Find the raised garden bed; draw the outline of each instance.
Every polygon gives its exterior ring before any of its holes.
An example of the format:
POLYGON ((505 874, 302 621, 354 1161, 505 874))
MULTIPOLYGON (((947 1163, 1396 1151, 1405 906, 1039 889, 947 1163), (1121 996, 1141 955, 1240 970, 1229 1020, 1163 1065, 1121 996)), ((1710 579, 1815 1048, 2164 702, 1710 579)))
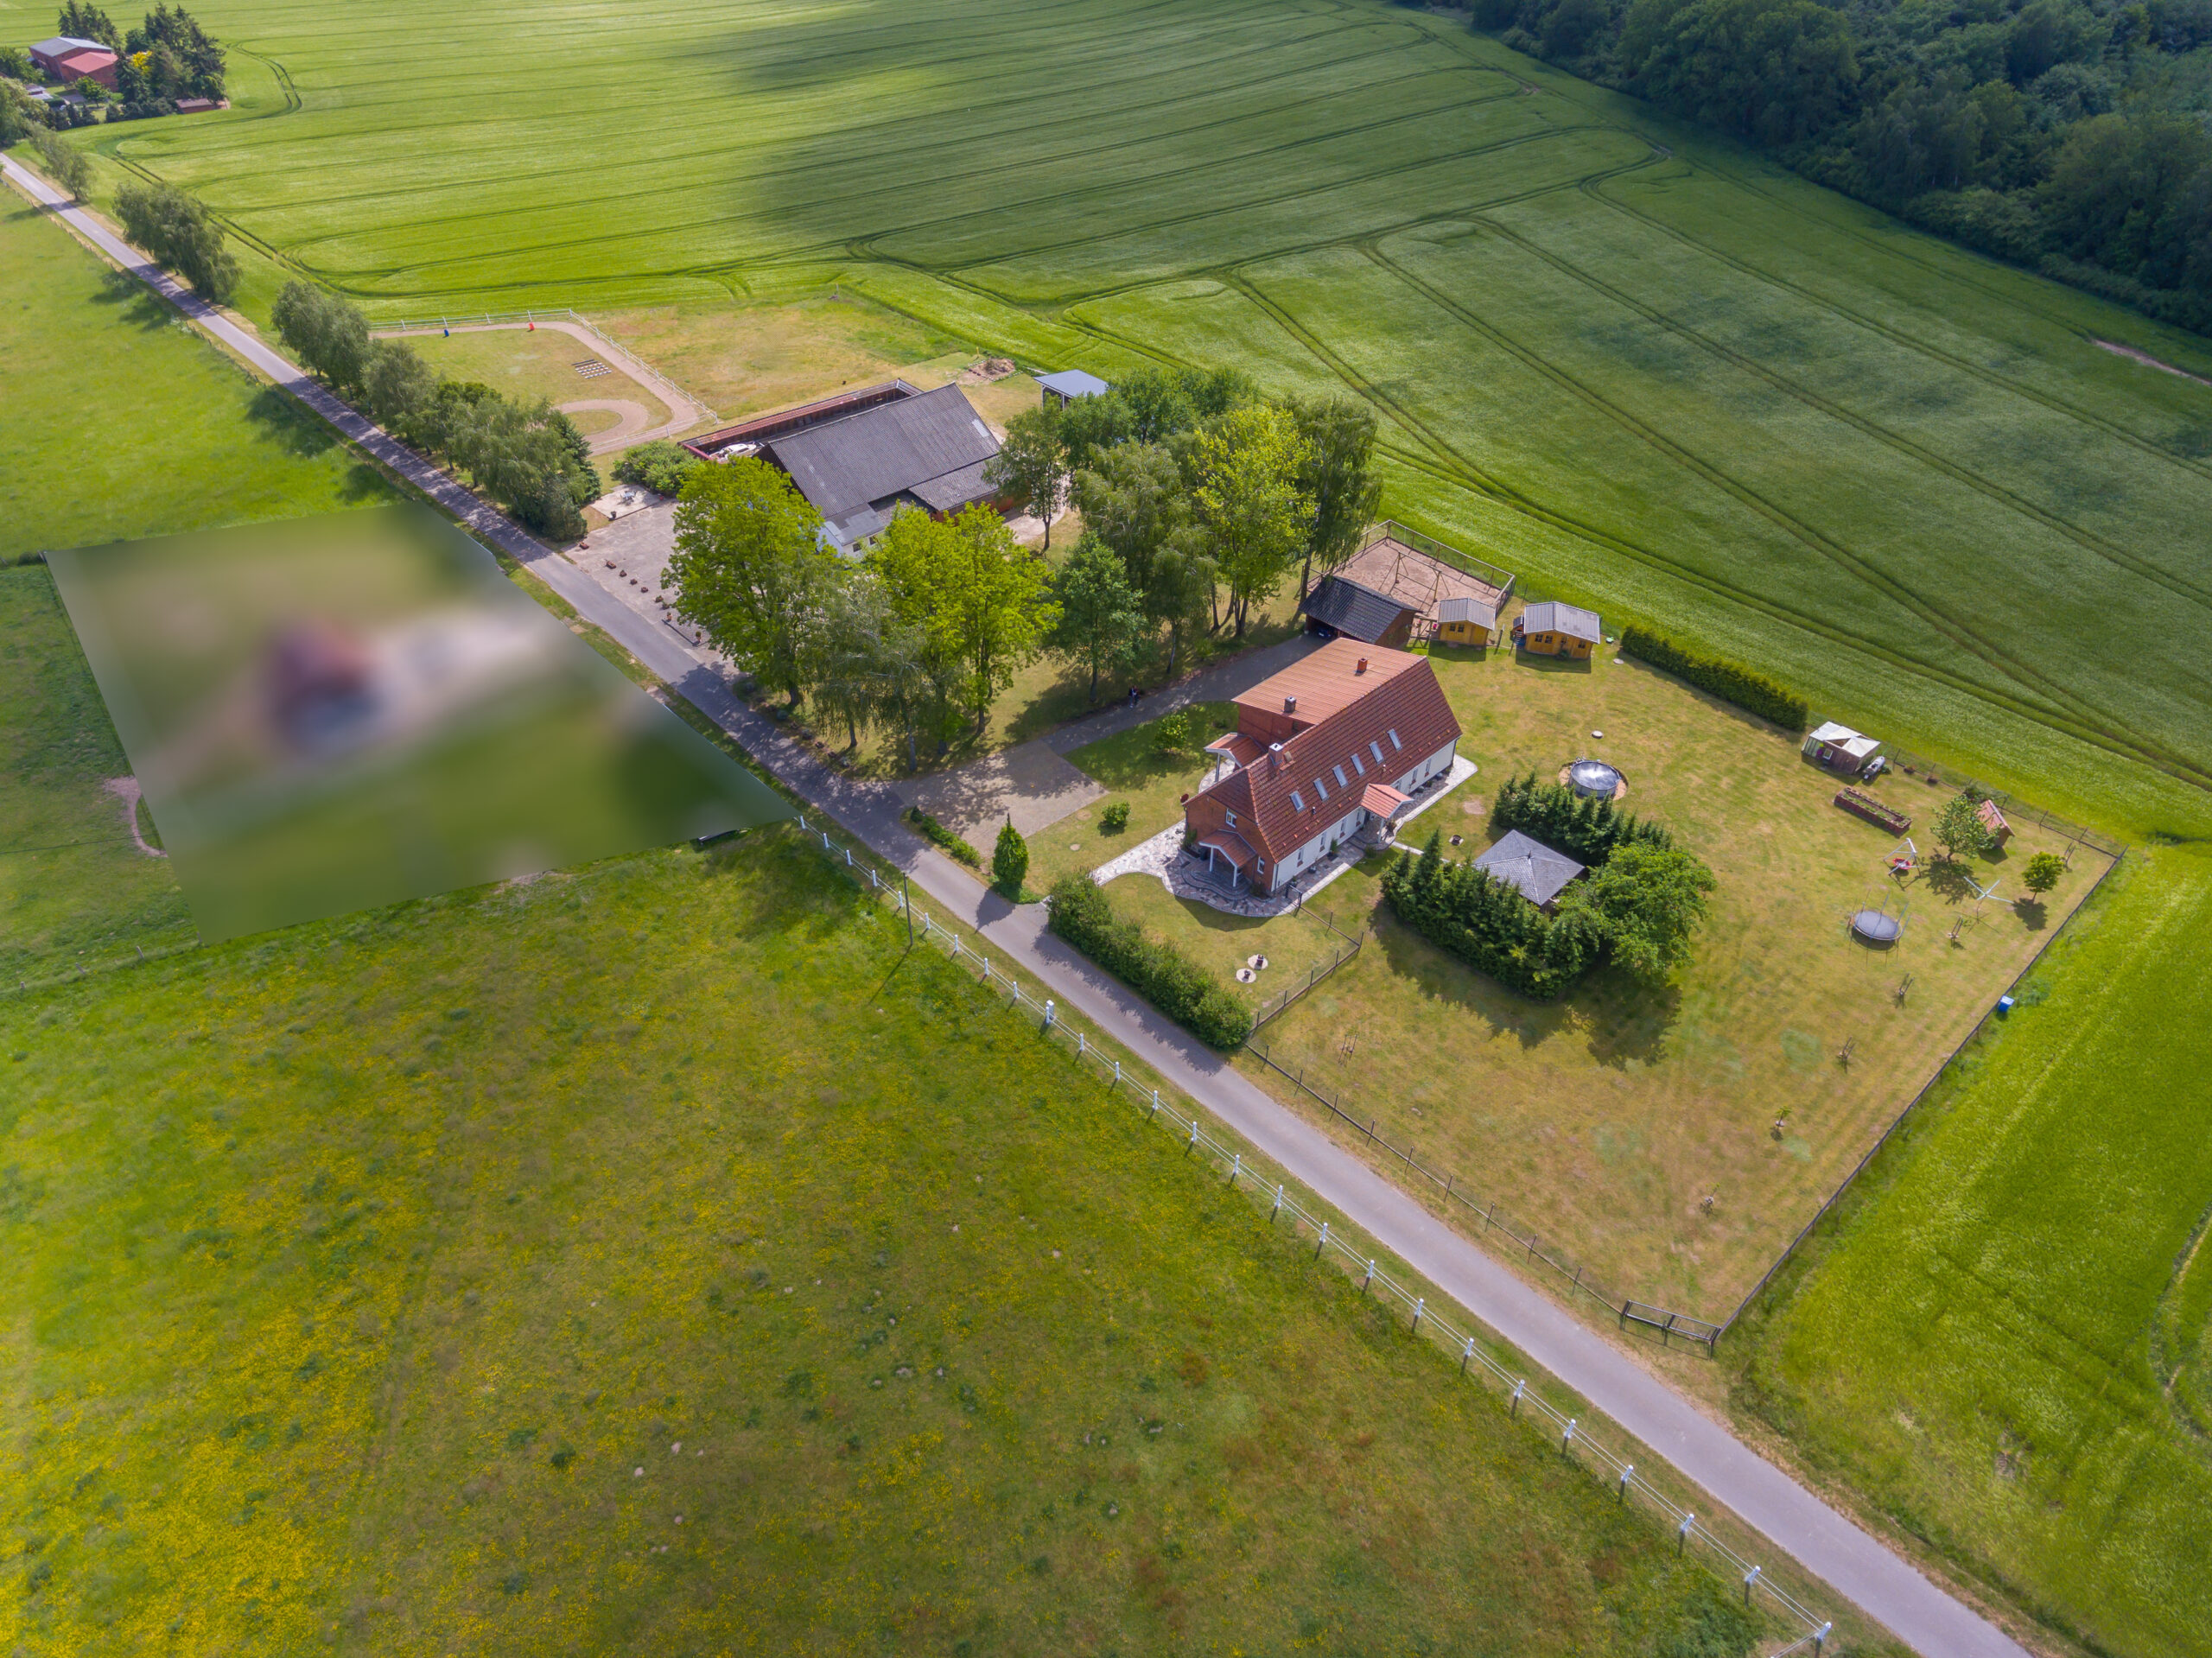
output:
POLYGON ((1912 819, 1861 791, 1848 786, 1838 790, 1833 803, 1846 811, 1900 835, 1910 830, 1912 819))

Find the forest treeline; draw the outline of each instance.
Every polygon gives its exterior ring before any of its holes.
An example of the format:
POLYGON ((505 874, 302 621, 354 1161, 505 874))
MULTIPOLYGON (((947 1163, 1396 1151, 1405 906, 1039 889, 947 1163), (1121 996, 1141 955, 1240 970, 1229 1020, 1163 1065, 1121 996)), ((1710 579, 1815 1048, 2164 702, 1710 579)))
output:
POLYGON ((2212 0, 1474 0, 1473 26, 1579 76, 1645 98, 1674 112, 1758 145, 1790 168, 1938 232, 2203 333, 2212 325, 2212 0))

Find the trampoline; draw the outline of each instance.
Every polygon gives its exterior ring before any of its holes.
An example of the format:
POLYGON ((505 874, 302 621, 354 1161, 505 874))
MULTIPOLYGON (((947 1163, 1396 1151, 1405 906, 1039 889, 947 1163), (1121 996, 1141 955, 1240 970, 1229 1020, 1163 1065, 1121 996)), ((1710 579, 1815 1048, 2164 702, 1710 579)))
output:
POLYGON ((1595 759, 1580 759, 1567 767, 1567 780, 1577 795, 1587 797, 1611 799, 1624 791, 1624 780, 1621 773, 1608 763, 1595 759))
POLYGON ((1870 908, 1859 911, 1852 917, 1850 924, 1853 934, 1863 942, 1878 948, 1886 948, 1897 942, 1903 931, 1902 918, 1881 910, 1870 908))

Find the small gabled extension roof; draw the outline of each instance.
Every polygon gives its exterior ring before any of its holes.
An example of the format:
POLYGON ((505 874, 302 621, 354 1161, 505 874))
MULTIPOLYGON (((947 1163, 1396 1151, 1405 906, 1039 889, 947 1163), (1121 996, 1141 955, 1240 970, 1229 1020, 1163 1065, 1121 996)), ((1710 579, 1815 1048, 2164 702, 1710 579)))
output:
POLYGON ((1001 447, 957 385, 948 386, 884 403, 838 419, 764 441, 760 448, 787 472, 804 496, 832 524, 845 520, 863 509, 907 493, 937 511, 948 511, 983 497, 982 467, 1001 447))

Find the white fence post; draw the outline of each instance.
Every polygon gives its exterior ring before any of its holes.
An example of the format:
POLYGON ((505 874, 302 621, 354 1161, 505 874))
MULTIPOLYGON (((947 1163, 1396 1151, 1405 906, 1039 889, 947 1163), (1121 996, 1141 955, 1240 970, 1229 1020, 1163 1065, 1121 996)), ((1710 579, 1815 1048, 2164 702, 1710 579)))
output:
POLYGON ((1562 1434, 1562 1453, 1570 1452, 1576 1426, 1576 1419, 1569 1418, 1562 1434))
POLYGON ((1684 1552, 1687 1539, 1695 1522, 1694 1513, 1686 1512, 1677 1528, 1678 1534, 1678 1557, 1684 1552))
POLYGON ((1748 1607, 1751 1604, 1751 1590, 1760 1577, 1762 1568, 1755 1565, 1747 1572, 1743 1579, 1745 1604, 1748 1607))
POLYGON ((1510 1415, 1517 1418, 1517 1408, 1527 1385, 1525 1378, 1516 1382, 1510 1402, 1510 1415))
POLYGON ((1425 1297, 1417 1299, 1411 1322, 1411 1330, 1417 1332, 1425 1305, 1425 1297))
POLYGON ((1232 1168, 1229 1177, 1229 1185, 1234 1187, 1241 1173, 1241 1151, 1233 1156, 1232 1168))
POLYGON ((1114 1068, 1114 1083, 1118 1087, 1122 1080, 1122 1074, 1121 1061, 1117 1058, 1113 1061, 1114 1068))
POLYGON ((1274 1201, 1270 1211, 1270 1223, 1278 1217, 1282 1205, 1284 1194, 1282 1185, 1279 1184, 1275 1190, 1274 1201))
POLYGON ((1330 1223, 1325 1219, 1317 1240, 1316 1260, 1319 1258, 1327 1244, 1330 1227, 1330 1223))
POLYGON ((1052 999, 1048 998, 1045 1003, 1044 1026, 1046 1030, 1051 1029, 1056 1019, 1055 1004, 1052 999))
POLYGON ((1160 1104, 1158 1088, 1154 1088, 1152 1091, 1152 1099, 1151 1115, 1155 1120, 1160 1108, 1160 1104))
POLYGON ((1618 1483, 1618 1496, 1620 1501, 1624 1502, 1626 1490, 1634 1471, 1634 1464, 1624 1464, 1618 1483))
POLYGON ((1366 1270, 1361 1287, 1363 1293, 1370 1289, 1374 1274, 1375 1261, 1370 1257, 1367 1262, 1366 1270))
POLYGON ((1474 1337, 1470 1336, 1465 1338, 1463 1351, 1461 1370, 1463 1375, 1465 1374, 1474 1350, 1474 1337))

